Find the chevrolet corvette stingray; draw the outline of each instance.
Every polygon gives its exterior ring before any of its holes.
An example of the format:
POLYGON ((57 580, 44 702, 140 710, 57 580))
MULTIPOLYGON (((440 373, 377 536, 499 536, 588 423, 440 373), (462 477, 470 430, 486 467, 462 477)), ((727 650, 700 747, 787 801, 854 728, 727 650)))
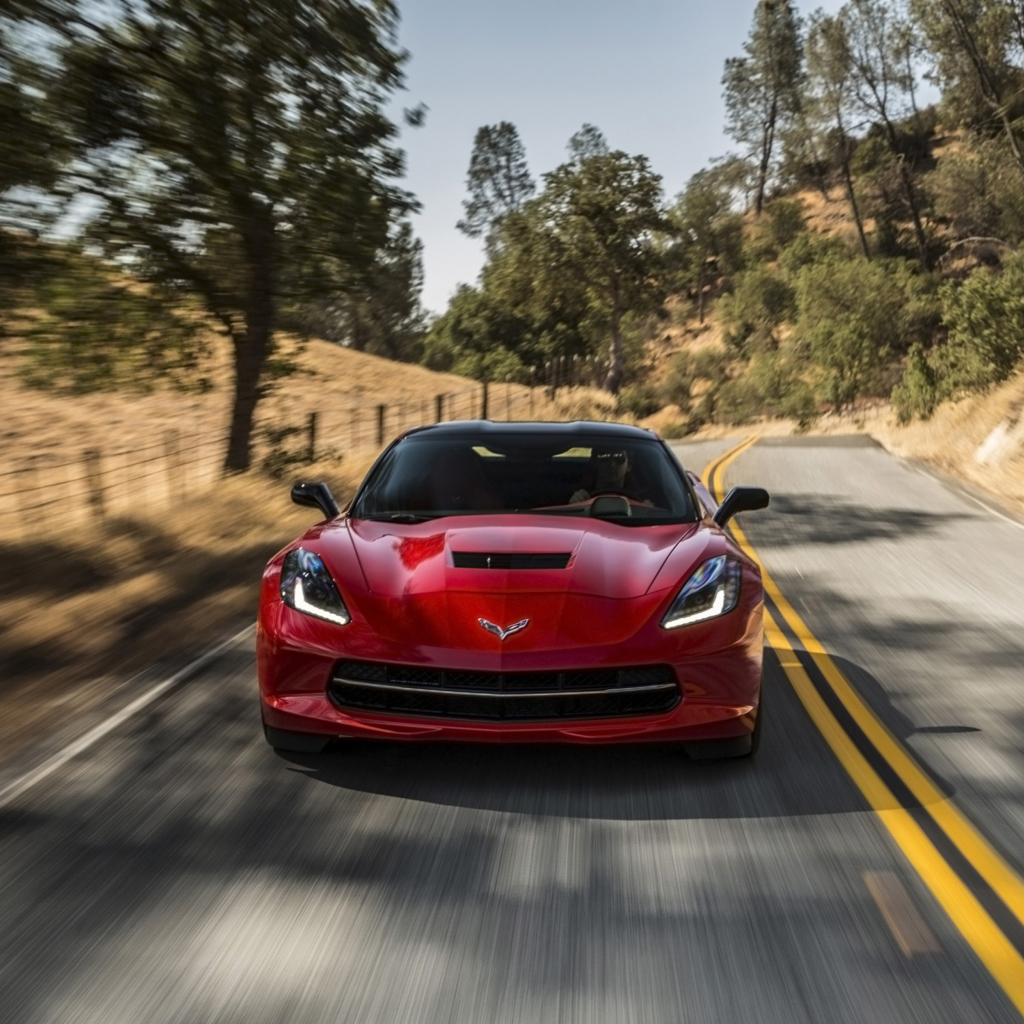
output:
POLYGON ((261 708, 266 740, 281 750, 315 752, 337 739, 435 740, 504 743, 676 743, 692 757, 745 757, 756 751, 761 726, 762 624, 763 597, 760 571, 723 529, 733 513, 766 507, 769 495, 760 488, 735 487, 718 507, 695 475, 684 470, 660 437, 642 428, 606 423, 503 423, 462 421, 409 430, 385 449, 343 512, 324 483, 301 483, 292 488, 293 501, 321 509, 324 519, 271 559, 263 576, 256 638, 261 708))

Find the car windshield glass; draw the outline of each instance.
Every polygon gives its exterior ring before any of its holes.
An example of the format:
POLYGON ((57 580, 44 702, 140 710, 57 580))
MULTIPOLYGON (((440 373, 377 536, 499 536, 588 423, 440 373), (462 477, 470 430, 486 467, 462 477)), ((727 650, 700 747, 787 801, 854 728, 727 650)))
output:
POLYGON ((636 526, 668 522, 692 522, 698 518, 680 468, 663 445, 653 439, 606 436, 511 434, 496 436, 411 435, 394 446, 379 463, 362 489, 352 510, 352 517, 411 522, 448 515, 522 513, 597 517, 636 526))

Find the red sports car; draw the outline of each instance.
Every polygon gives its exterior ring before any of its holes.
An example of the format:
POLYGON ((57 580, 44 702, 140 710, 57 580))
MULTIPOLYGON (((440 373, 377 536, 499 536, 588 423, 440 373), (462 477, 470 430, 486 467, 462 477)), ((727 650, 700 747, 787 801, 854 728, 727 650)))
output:
POLYGON ((320 508, 326 518, 270 560, 263 578, 257 633, 261 709, 267 741, 280 750, 316 751, 338 738, 538 743, 673 742, 692 756, 746 756, 756 751, 760 725, 763 597, 760 571, 722 529, 734 512, 766 507, 767 491, 735 487, 717 509, 697 478, 683 470, 665 443, 648 430, 615 424, 452 422, 409 431, 385 449, 343 513, 323 483, 295 485, 293 500, 320 508))

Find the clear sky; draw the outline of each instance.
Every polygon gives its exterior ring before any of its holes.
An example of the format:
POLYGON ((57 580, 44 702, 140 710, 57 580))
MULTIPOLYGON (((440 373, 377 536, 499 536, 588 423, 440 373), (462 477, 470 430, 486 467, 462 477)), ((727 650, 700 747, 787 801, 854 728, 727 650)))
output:
MULTIPOLYGON (((667 197, 676 195, 695 171, 733 146, 723 133, 724 115, 720 82, 725 58, 740 54, 752 20, 755 0, 504 0, 398 0, 402 16, 401 44, 412 53, 407 69, 407 92, 399 96, 399 107, 425 102, 430 108, 424 128, 402 132, 408 159, 406 186, 417 195, 424 208, 413 223, 425 246, 425 306, 440 313, 459 282, 475 283, 482 262, 481 245, 456 231, 473 138, 478 127, 507 119, 518 127, 534 177, 564 161, 568 139, 585 121, 599 126, 613 148, 647 155, 663 179, 667 197)), ((840 0, 821 0, 826 11, 838 10, 840 0)))

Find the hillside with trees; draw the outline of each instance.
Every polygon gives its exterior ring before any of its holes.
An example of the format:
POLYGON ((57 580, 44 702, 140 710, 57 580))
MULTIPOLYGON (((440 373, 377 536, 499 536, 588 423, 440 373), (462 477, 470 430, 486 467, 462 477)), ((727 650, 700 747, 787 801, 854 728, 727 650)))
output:
POLYGON ((851 0, 833 16, 817 11, 804 17, 789 0, 759 0, 742 54, 726 61, 722 80, 727 132, 738 148, 694 174, 681 194, 670 200, 646 157, 614 150, 598 129, 588 124, 568 142, 566 162, 532 182, 517 130, 507 123, 479 130, 467 180, 475 234, 486 237, 486 262, 476 286, 463 286, 425 335, 422 358, 430 366, 491 380, 597 383, 617 395, 621 409, 642 417, 669 403, 679 408, 677 434, 711 423, 740 424, 761 416, 783 416, 807 426, 824 411, 842 411, 872 400, 891 400, 901 422, 929 417, 939 403, 1007 380, 1024 357, 1024 40, 1024 3, 1015 0, 851 0), (938 88, 939 102, 923 106, 921 96, 938 88), (518 191, 503 181, 516 166, 518 191))

